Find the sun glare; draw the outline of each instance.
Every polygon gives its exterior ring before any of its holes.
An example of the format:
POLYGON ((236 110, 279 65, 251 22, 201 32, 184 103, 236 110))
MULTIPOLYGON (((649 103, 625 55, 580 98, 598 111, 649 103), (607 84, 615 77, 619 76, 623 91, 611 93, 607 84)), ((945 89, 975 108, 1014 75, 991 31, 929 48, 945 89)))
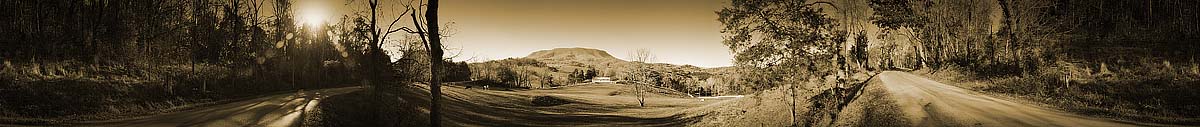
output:
POLYGON ((317 2, 310 1, 310 3, 302 4, 297 12, 298 17, 296 22, 299 23, 310 28, 318 28, 323 25, 326 20, 328 20, 328 9, 324 5, 317 2))

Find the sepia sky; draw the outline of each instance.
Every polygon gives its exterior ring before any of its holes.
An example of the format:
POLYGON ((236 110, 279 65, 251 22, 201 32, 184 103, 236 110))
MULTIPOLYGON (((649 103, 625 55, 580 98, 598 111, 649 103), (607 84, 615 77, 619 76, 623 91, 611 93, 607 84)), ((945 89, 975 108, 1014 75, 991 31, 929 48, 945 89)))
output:
MULTIPOLYGON (((641 48, 649 49, 657 58, 656 62, 678 64, 686 64, 704 67, 731 66, 732 56, 722 43, 721 24, 717 21, 715 12, 728 4, 728 0, 446 0, 441 2, 440 17, 443 25, 449 25, 449 32, 443 34, 451 36, 442 40, 450 50, 447 55, 459 54, 454 60, 475 62, 525 56, 534 51, 556 48, 584 47, 605 50, 617 58, 626 59, 631 51, 641 48)), ((294 0, 298 20, 304 20, 311 15, 333 21, 341 16, 357 12, 362 13, 366 11, 365 0, 294 0)), ((858 25, 854 29, 861 29, 869 33, 877 33, 879 29, 867 21, 871 11, 864 0, 841 0, 834 3, 851 14, 849 23, 858 25)), ((404 9, 402 5, 408 0, 382 0, 380 22, 381 26, 387 24, 404 9)), ((405 16, 398 25, 411 26, 410 18, 405 16)), ((832 18, 844 18, 835 10, 827 10, 832 18)), ((873 43, 877 43, 876 34, 867 34, 873 43)), ((998 13, 994 12, 992 22, 998 22, 998 13)), ((400 38, 394 35, 392 39, 400 38)))
POLYGON ((640 48, 650 49, 657 57, 659 62, 678 64, 687 64, 704 67, 730 66, 732 57, 727 49, 721 43, 720 25, 714 12, 726 4, 721 0, 447 0, 442 3, 441 16, 443 20, 453 22, 451 36, 447 41, 449 47, 461 49, 462 55, 455 60, 489 60, 516 57, 523 57, 534 51, 562 47, 585 47, 605 50, 616 57, 626 59, 630 51, 640 48))
MULTIPOLYGON (((646 48, 656 55, 659 63, 686 64, 704 67, 718 67, 731 65, 732 57, 726 47, 722 45, 721 24, 717 21, 715 12, 727 4, 728 0, 443 0, 441 4, 440 20, 451 28, 450 37, 444 39, 445 45, 453 50, 446 54, 462 53, 454 60, 459 61, 483 61, 525 56, 534 51, 556 48, 584 47, 605 50, 617 58, 627 59, 629 52, 639 48, 646 48)), ((365 0, 295 0, 298 21, 303 22, 305 17, 319 17, 334 21, 342 15, 366 11, 365 0)), ((389 23, 395 13, 403 11, 402 4, 408 0, 382 0, 381 24, 389 23)), ((412 23, 406 15, 400 24, 407 25, 412 23)), ((264 12, 269 14, 271 10, 267 8, 264 12)))

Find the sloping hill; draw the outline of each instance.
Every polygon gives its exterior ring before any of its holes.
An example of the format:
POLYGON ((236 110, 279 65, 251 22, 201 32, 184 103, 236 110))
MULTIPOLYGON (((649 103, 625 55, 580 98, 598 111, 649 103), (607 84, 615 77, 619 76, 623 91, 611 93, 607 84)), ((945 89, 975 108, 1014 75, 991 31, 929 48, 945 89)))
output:
POLYGON ((542 50, 533 52, 524 58, 539 60, 547 65, 568 73, 578 69, 586 69, 589 67, 594 68, 601 71, 601 75, 608 76, 623 72, 628 69, 632 62, 630 62, 619 59, 613 56, 606 51, 598 49, 584 48, 554 48, 556 49, 542 50))
POLYGON ((707 95, 716 89, 728 89, 728 81, 733 78, 723 74, 735 72, 735 70, 730 68, 718 69, 703 68, 689 65, 679 65, 664 63, 647 63, 626 61, 613 56, 605 50, 585 48, 556 48, 536 51, 522 58, 511 58, 484 62, 472 63, 472 71, 478 72, 472 75, 476 79, 502 79, 498 72, 508 72, 502 70, 511 70, 519 74, 509 74, 522 76, 521 80, 526 81, 513 86, 523 86, 543 88, 542 85, 548 83, 552 86, 568 85, 579 82, 569 76, 574 72, 584 70, 595 70, 597 75, 603 77, 611 77, 618 80, 627 79, 629 74, 638 67, 646 67, 651 71, 646 71, 655 77, 650 86, 669 89, 683 93, 703 94, 707 95), (709 78, 718 78, 715 80, 709 78))
MULTIPOLYGON (((600 49, 582 48, 558 48, 534 52, 523 58, 534 59, 545 63, 550 67, 554 67, 567 72, 575 69, 591 67, 599 70, 603 73, 612 74, 625 72, 639 65, 648 66, 654 70, 662 72, 707 72, 710 70, 688 65, 677 65, 665 63, 642 63, 627 61, 614 57, 606 51, 600 49)), ((607 76, 617 76, 611 75, 601 74, 607 76)))
POLYGON ((555 49, 535 51, 524 58, 543 59, 561 59, 566 60, 570 59, 579 60, 611 60, 622 61, 603 50, 587 48, 555 48, 555 49))

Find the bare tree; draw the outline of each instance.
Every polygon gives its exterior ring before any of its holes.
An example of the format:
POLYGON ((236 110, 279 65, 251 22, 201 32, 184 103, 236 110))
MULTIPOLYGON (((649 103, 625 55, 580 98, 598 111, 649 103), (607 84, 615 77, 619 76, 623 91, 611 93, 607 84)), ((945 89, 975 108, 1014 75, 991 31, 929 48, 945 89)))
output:
POLYGON ((636 82, 630 85, 634 85, 634 92, 638 99, 639 105, 644 107, 645 101, 644 97, 640 91, 640 87, 647 82, 650 81, 650 74, 651 69, 647 64, 655 61, 656 59, 654 55, 647 49, 641 48, 642 49, 637 49, 629 54, 629 59, 633 60, 637 67, 631 74, 636 82))
MULTIPOLYGON (((440 127, 441 125, 440 106, 439 101, 441 97, 440 82, 440 78, 439 74, 441 70, 444 52, 442 47, 440 31, 438 25, 439 21, 437 16, 438 12, 439 2, 438 0, 429 0, 426 6, 424 14, 425 22, 422 24, 418 19, 415 11, 411 16, 417 31, 411 33, 416 33, 424 37, 425 46, 430 64, 430 74, 429 83, 431 91, 430 122, 432 127, 440 127), (422 25, 424 25, 427 29, 423 29, 422 25)), ((397 32, 403 30, 411 32, 411 30, 403 27, 392 30, 390 26, 387 33, 397 32)), ((394 25, 396 21, 399 21, 399 17, 391 23, 394 25)), ((414 8, 410 5, 411 10, 416 10, 420 8, 414 8)), ((371 0, 376 2, 379 0, 371 0)))

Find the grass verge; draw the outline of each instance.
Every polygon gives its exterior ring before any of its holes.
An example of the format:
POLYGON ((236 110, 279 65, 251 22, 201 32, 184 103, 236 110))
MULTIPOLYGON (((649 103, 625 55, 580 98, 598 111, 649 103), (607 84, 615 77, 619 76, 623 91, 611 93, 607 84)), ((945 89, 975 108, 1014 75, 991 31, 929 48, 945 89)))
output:
POLYGON ((279 79, 271 78, 257 78, 256 74, 250 69, 232 68, 220 65, 200 64, 157 65, 151 64, 88 64, 72 61, 15 63, 6 61, 0 71, 0 124, 43 125, 53 125, 70 122, 130 118, 183 110, 242 99, 260 95, 276 93, 296 88, 279 79))
POLYGON ((374 91, 357 91, 345 94, 331 96, 325 99, 312 111, 306 119, 303 125, 320 127, 335 126, 391 127, 396 127, 400 126, 411 127, 429 126, 428 119, 428 110, 423 108, 419 107, 417 102, 407 101, 401 97, 404 94, 412 94, 416 92, 411 90, 417 88, 405 88, 412 86, 398 86, 380 87, 380 90, 374 91))
POLYGON ((999 76, 987 77, 979 76, 974 72, 955 66, 946 67, 937 71, 919 70, 915 73, 944 83, 1019 102, 1085 115, 1124 120, 1169 124, 1200 125, 1200 102, 1193 100, 1200 97, 1200 84, 1194 76, 1190 76, 1184 73, 1174 73, 1166 67, 1147 66, 1143 66, 1117 69, 1112 73, 1093 72, 1088 69, 1071 68, 1067 65, 1053 68, 1043 68, 1041 72, 1009 76, 999 76))

